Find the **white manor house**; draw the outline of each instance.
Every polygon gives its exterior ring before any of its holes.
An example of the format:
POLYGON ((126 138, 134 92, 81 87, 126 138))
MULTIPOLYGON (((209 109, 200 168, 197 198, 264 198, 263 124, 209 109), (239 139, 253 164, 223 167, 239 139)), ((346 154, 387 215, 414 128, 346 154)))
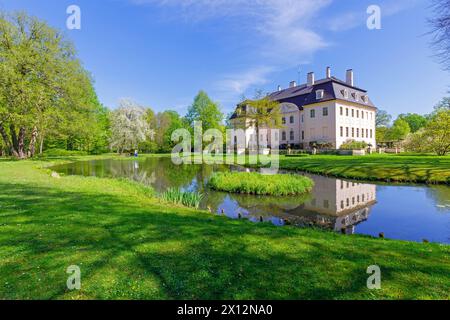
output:
MULTIPOLYGON (((331 149, 339 149, 342 144, 348 140, 363 141, 369 145, 376 146, 375 131, 376 108, 369 97, 367 91, 355 86, 353 70, 347 70, 345 82, 331 75, 331 69, 327 66, 325 78, 316 81, 314 73, 308 73, 306 84, 298 85, 294 80, 290 83, 289 88, 283 89, 279 86, 277 91, 269 94, 269 98, 279 102, 281 108, 283 128, 279 129, 272 134, 270 129, 260 130, 260 144, 265 144, 270 147, 272 138, 278 140, 281 147, 287 147, 305 149, 310 149, 313 145, 324 146, 331 149)), ((256 129, 251 126, 245 129, 245 148, 256 144, 256 129)), ((241 128, 240 125, 245 117, 238 117, 237 110, 231 117, 231 122, 235 129, 241 128)), ((241 112, 252 112, 240 104, 241 112)), ((238 137, 232 137, 232 141, 237 144, 238 137)), ((244 142, 239 141, 240 145, 244 142)))

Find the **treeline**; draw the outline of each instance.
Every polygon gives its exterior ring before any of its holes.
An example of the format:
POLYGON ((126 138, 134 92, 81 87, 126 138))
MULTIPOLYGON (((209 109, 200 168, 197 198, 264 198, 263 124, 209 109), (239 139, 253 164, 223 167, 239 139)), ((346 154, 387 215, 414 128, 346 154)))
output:
POLYGON ((212 101, 204 91, 200 91, 195 98, 186 115, 182 116, 176 111, 171 110, 155 113, 151 108, 142 106, 135 102, 127 99, 120 101, 118 108, 111 113, 111 151, 115 151, 121 153, 128 152, 132 152, 136 149, 142 152, 155 153, 164 153, 171 152, 175 144, 172 140, 172 133, 176 130, 181 128, 188 129, 193 137, 194 121, 201 121, 203 131, 210 129, 217 129, 224 132, 225 128, 223 124, 224 116, 218 104, 212 101))
POLYGON ((215 128, 222 130, 224 117, 217 103, 213 102, 204 91, 200 91, 184 117, 173 111, 166 111, 157 113, 130 100, 122 100, 116 110, 111 110, 101 105, 95 92, 91 76, 83 67, 76 55, 74 45, 64 37, 62 33, 39 20, 23 13, 8 15, 0 12, 0 156, 11 156, 22 159, 45 153, 46 150, 65 150, 96 154, 110 151, 129 152, 138 149, 145 152, 169 152, 174 145, 171 139, 172 132, 180 127, 192 130, 194 121, 202 121, 204 129, 215 128))
POLYGON ((381 110, 377 111, 376 123, 377 127, 376 134, 377 143, 380 145, 399 144, 404 147, 407 151, 427 153, 433 152, 439 155, 444 155, 450 152, 450 97, 442 99, 434 108, 432 113, 424 115, 414 113, 400 114, 392 123, 392 116, 385 111, 381 110))

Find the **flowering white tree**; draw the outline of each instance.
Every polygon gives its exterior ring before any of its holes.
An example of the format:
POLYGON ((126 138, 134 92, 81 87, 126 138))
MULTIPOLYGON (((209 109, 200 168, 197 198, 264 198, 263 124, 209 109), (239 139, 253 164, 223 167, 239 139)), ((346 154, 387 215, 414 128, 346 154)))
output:
POLYGON ((119 103, 119 107, 112 113, 111 124, 111 129, 112 133, 111 140, 111 147, 121 153, 125 151, 131 151, 137 149, 139 144, 149 138, 152 139, 154 132, 146 119, 146 109, 133 101, 128 99, 122 99, 119 103))

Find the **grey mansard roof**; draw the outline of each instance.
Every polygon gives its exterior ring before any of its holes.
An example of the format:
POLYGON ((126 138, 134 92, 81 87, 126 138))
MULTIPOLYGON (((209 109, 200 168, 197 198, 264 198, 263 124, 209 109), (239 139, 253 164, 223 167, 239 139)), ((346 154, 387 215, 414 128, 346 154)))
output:
MULTIPOLYGON (((364 106, 375 107, 370 99, 367 95, 367 91, 350 85, 345 82, 334 77, 332 77, 316 81, 314 85, 308 87, 305 83, 295 87, 285 89, 280 91, 276 91, 268 95, 268 97, 281 103, 294 103, 301 111, 307 105, 328 101, 335 100, 337 99, 354 103, 364 106), (316 99, 316 91, 324 89, 324 94, 322 99, 316 99), (362 96, 367 96, 367 103, 362 100, 362 96), (358 99, 357 101, 354 95, 358 94, 358 99), (347 92, 347 97, 344 95, 345 89, 347 92)), ((235 112, 230 119, 234 119, 238 116, 235 112)))

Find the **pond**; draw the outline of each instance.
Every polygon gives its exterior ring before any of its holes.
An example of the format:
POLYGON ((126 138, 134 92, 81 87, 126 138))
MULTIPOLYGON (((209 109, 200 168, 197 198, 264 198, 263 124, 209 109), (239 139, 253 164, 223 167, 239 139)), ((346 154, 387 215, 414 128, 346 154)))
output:
POLYGON ((288 224, 304 227, 313 226, 350 234, 355 233, 376 236, 383 232, 386 238, 414 241, 422 241, 426 239, 432 242, 450 243, 450 187, 442 185, 435 186, 419 185, 380 184, 355 181, 305 174, 314 180, 315 186, 310 194, 300 196, 278 197, 231 194, 209 190, 206 186, 208 180, 214 172, 232 170, 249 170, 241 167, 218 165, 187 165, 175 166, 169 158, 150 157, 137 160, 98 160, 72 163, 51 168, 61 174, 121 178, 125 177, 153 187, 158 192, 162 192, 171 187, 192 191, 197 190, 204 194, 201 209, 209 209, 218 214, 224 214, 232 218, 242 217, 255 222, 267 221, 280 226, 288 224))

